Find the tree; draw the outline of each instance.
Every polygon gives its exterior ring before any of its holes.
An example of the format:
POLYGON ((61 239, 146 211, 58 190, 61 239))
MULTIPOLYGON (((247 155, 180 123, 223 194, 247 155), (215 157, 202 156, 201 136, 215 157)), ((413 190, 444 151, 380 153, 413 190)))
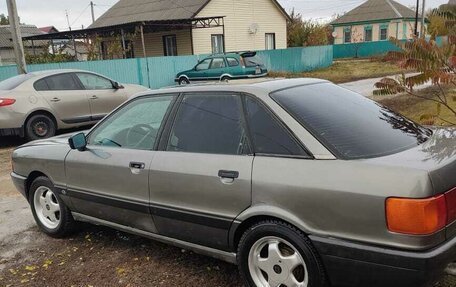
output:
POLYGON ((299 13, 295 12, 294 7, 290 14, 290 16, 291 20, 288 22, 287 27, 288 34, 287 37, 288 47, 298 47, 303 46, 304 42, 304 38, 303 21, 302 15, 299 13))
POLYGON ((4 14, 0 14, 0 25, 9 25, 9 21, 8 16, 7 18, 4 14))
POLYGON ((450 38, 449 42, 441 47, 438 46, 434 40, 428 41, 424 39, 414 38, 412 41, 402 42, 396 39, 391 39, 400 49, 400 51, 390 52, 387 57, 390 61, 394 61, 404 70, 414 70, 418 73, 411 75, 407 75, 404 73, 396 79, 386 78, 375 84, 376 90, 374 94, 381 95, 405 93, 411 96, 434 102, 436 105, 436 114, 422 115, 423 120, 431 122, 437 118, 452 125, 456 125, 456 123, 447 120, 440 117, 442 107, 447 109, 456 116, 456 110, 451 106, 451 101, 456 101, 456 97, 450 97, 445 90, 445 85, 456 89, 456 41, 450 38), (415 87, 428 82, 432 83, 436 92, 424 96, 416 92, 415 87))
POLYGON ((329 27, 328 25, 324 25, 314 21, 310 20, 305 21, 300 13, 298 13, 293 9, 290 14, 291 21, 288 22, 287 30, 288 32, 288 46, 293 47, 312 46, 325 45, 329 44, 329 32, 328 34, 329 27))

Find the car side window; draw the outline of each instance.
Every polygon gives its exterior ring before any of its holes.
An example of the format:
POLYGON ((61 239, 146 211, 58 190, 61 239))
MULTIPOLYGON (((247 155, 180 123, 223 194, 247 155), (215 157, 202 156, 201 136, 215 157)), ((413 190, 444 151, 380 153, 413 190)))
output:
POLYGON ((240 95, 228 93, 221 94, 207 93, 195 94, 186 94, 178 110, 174 124, 172 128, 167 148, 168 151, 199 153, 237 155, 249 153, 247 138, 242 120, 241 99, 240 95))
POLYGON ((229 66, 232 67, 239 66, 239 61, 235 58, 228 57, 227 59, 226 57, 229 66))
POLYGON ((163 96, 147 97, 134 100, 123 107, 96 127, 89 137, 88 142, 89 145, 114 147, 141 150, 152 150, 158 137, 158 132, 168 111, 171 107, 176 95, 165 95, 163 96))
POLYGON ((256 154, 284 155, 288 155, 309 156, 305 151, 290 134, 275 118, 270 111, 269 111, 258 102, 250 97, 245 97, 245 105, 247 116, 247 121, 249 125, 251 137, 253 142, 254 150, 256 154))
POLYGON ((214 69, 225 68, 225 62, 223 58, 214 58, 211 65, 211 69, 214 69))
POLYGON ((48 88, 48 90, 54 91, 65 90, 81 90, 81 88, 74 78, 72 74, 71 73, 67 73, 65 74, 61 74, 52 76, 45 78, 48 88))
POLYGON ((85 89, 90 90, 100 90, 113 89, 113 85, 111 80, 105 78, 97 75, 86 73, 76 73, 77 76, 85 88, 85 89))
POLYGON ((206 59, 202 61, 197 65, 195 69, 198 71, 205 70, 209 69, 209 67, 211 63, 212 59, 208 58, 210 59, 206 59))
POLYGON ((36 91, 45 91, 49 90, 49 86, 47 84, 46 79, 43 79, 39 80, 34 83, 34 87, 36 91))

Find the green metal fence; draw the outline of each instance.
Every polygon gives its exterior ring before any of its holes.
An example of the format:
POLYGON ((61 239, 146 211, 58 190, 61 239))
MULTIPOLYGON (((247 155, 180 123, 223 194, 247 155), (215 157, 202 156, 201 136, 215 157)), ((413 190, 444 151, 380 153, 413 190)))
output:
MULTIPOLYGON (((96 72, 123 83, 139 84, 153 88, 161 88, 167 86, 174 85, 174 79, 176 74, 184 70, 190 69, 196 65, 205 55, 190 55, 192 56, 158 57, 112 60, 79 62, 73 62, 27 65, 30 72, 37 71, 59 69, 78 69, 96 72)), ((307 71, 330 66, 333 61, 333 50, 332 46, 318 46, 320 47, 294 48, 279 50, 263 51, 259 51, 258 54, 264 61, 270 71, 281 71, 292 72, 307 71)), ((0 81, 4 80, 17 74, 16 66, 0 66, 0 81)))
MULTIPOLYGON (((398 51, 399 49, 396 45, 389 41, 375 41, 373 42, 351 43, 334 45, 333 48, 334 56, 333 54, 334 59, 346 58, 365 57, 369 57, 382 55, 386 54, 391 51, 398 51)), ((444 37, 437 37, 435 41, 440 46, 445 42, 444 37)))

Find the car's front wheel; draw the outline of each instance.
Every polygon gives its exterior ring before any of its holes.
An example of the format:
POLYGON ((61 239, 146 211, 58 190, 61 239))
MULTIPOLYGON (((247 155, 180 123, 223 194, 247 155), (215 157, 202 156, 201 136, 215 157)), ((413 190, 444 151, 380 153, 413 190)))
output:
POLYGON ((237 259, 240 272, 247 286, 272 287, 305 287, 309 286, 314 287, 318 287, 325 286, 325 276, 324 271, 317 254, 312 247, 307 237, 299 230, 283 222, 270 220, 258 223, 247 230, 241 238, 238 248, 238 254, 237 259))
POLYGON ((190 82, 187 78, 183 77, 182 76, 179 80, 179 85, 185 85, 190 84, 190 82))
POLYGON ((54 136, 56 133, 56 125, 53 119, 51 119, 48 115, 42 114, 36 114, 28 119, 25 125, 25 134, 28 140, 35 140, 47 138, 54 136))
POLYGON ((31 185, 29 195, 29 200, 34 218, 40 229, 49 236, 59 238, 67 235, 74 231, 76 224, 69 209, 57 195, 53 184, 47 177, 38 177, 31 185))

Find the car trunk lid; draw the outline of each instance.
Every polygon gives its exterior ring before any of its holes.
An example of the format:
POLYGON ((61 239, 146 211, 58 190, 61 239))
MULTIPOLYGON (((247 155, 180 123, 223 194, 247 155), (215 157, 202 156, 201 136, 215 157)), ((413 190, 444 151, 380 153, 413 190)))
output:
POLYGON ((394 154, 382 157, 368 159, 364 160, 375 164, 398 166, 427 171, 434 189, 434 195, 442 194, 456 187, 456 128, 435 128, 431 137, 424 143, 408 150, 394 154))

